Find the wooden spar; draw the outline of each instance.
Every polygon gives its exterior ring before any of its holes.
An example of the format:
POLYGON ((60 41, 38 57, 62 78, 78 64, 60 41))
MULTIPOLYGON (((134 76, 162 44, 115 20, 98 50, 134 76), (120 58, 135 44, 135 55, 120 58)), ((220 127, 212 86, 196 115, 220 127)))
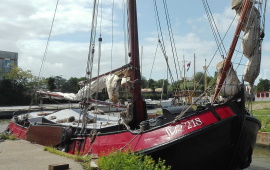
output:
POLYGON ((231 59, 233 55, 237 42, 238 41, 241 30, 242 29, 244 20, 245 20, 246 14, 251 5, 251 4, 250 0, 246 0, 242 9, 241 17, 240 18, 235 32, 234 37, 231 44, 229 51, 225 60, 225 62, 221 76, 220 80, 216 87, 215 92, 213 99, 213 103, 215 101, 221 89, 226 78, 226 75, 229 69, 230 69, 231 63, 231 59))
MULTIPOLYGON (((112 73, 114 73, 118 71, 123 70, 129 67, 131 67, 131 65, 129 64, 127 64, 119 68, 112 70, 109 72, 102 74, 91 79, 91 81, 93 81, 97 79, 98 78, 108 75, 112 73)), ((89 80, 88 81, 89 83, 89 80)))
POLYGON ((148 119, 147 118, 145 103, 142 98, 141 91, 141 85, 140 87, 141 79, 140 67, 139 54, 138 33, 137 18, 136 0, 128 0, 128 8, 129 14, 128 12, 129 22, 129 29, 130 29, 129 33, 130 39, 130 52, 131 62, 133 73, 131 77, 131 81, 135 82, 134 83, 132 95, 133 105, 133 120, 130 126, 137 127, 141 121, 148 119))

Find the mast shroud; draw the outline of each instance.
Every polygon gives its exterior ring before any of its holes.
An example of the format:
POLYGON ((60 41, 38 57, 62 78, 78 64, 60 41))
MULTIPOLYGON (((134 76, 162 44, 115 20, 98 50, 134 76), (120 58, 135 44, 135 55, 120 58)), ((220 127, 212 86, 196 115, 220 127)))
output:
POLYGON ((221 78, 219 82, 216 87, 213 99, 213 103, 215 101, 221 89, 226 78, 226 75, 231 66, 231 59, 233 55, 237 42, 238 41, 241 30, 242 29, 244 20, 245 20, 246 14, 248 10, 251 6, 252 2, 251 4, 250 0, 246 0, 242 9, 241 17, 240 18, 235 32, 234 37, 231 44, 229 51, 225 60, 225 62, 221 76, 221 78))

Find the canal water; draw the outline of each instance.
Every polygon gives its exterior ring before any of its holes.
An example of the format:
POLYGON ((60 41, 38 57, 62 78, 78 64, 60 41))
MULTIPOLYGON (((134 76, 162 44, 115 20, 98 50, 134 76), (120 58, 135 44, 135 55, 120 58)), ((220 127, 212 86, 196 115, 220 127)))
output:
MULTIPOLYGON (((270 170, 270 148, 258 147, 257 145, 254 150, 254 152, 252 158, 252 163, 250 167, 244 170, 270 170)), ((9 119, 0 119, 0 133, 4 131, 6 128, 8 124, 11 120, 9 119)))

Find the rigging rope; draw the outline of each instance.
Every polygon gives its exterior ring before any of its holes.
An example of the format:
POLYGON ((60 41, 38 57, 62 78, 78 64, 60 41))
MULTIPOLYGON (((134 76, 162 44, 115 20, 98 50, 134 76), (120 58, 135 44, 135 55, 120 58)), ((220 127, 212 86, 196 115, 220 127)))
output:
POLYGON ((111 43, 111 71, 112 69, 112 60, 113 50, 114 36, 113 37, 114 33, 113 25, 114 21, 113 23, 114 11, 114 0, 112 0, 112 19, 111 17, 112 21, 112 31, 111 29, 112 33, 111 40, 112 38, 111 43))
MULTIPOLYGON (((178 70, 176 64, 176 59, 175 61, 176 56, 178 59, 176 48, 173 34, 170 20, 168 9, 167 4, 165 0, 163 0, 163 3, 165 11, 166 18, 168 30, 171 44, 172 52, 173 57, 176 71, 177 79, 178 81, 179 79, 178 70)), ((179 62, 178 65, 179 67, 179 62)))
POLYGON ((207 15, 207 17, 209 21, 210 26, 212 31, 217 45, 221 56, 225 54, 227 55, 227 53, 223 43, 223 39, 221 37, 219 32, 215 21, 210 8, 208 3, 207 0, 202 0, 205 11, 207 15), (220 46, 221 44, 223 48, 220 48, 220 46))
MULTIPOLYGON (((38 76, 38 80, 39 80, 43 70, 44 64, 44 63, 46 59, 47 52, 50 40, 53 27, 55 19, 56 14, 59 1, 60 0, 57 0, 56 6, 55 9, 53 18, 50 29, 49 34, 46 45, 42 61, 38 76)), ((38 83, 38 87, 40 86, 38 83)))
MULTIPOLYGON (((156 0, 153 0, 155 15, 156 20, 156 24, 158 36, 158 43, 160 46, 161 50, 163 54, 167 65, 167 69, 170 75, 171 80, 173 88, 175 88, 175 82, 172 75, 169 65, 168 60, 168 58, 166 54, 166 51, 164 43, 163 33, 161 28, 161 24, 159 14, 157 7, 157 5, 156 0)), ((179 67, 180 69, 180 66, 179 67)), ((177 75, 178 77, 178 74, 177 75)))
POLYGON ((127 26, 126 20, 126 16, 128 16, 124 13, 127 13, 127 9, 126 5, 125 0, 122 1, 123 11, 123 23, 124 39, 124 46, 125 56, 124 54, 125 58, 125 64, 129 63, 128 62, 128 54, 127 50, 128 52, 127 48, 128 50, 127 45, 128 45, 127 41, 128 43, 127 38, 127 31, 126 24, 127 26))
MULTIPOLYGON (((156 49, 155 53, 154 58, 151 69, 149 79, 151 79, 153 68, 155 62, 157 51, 159 44, 157 43, 156 49)), ((149 86, 149 80, 147 86, 148 88, 149 86)))
MULTIPOLYGON (((94 0, 93 4, 92 19, 91 28, 89 45, 88 56, 87 64, 86 69, 86 76, 88 81, 86 82, 89 83, 89 89, 91 89, 91 83, 93 67, 93 63, 95 50, 95 44, 96 32, 97 24, 98 6, 99 0, 94 0)), ((86 129, 87 118, 86 114, 88 114, 88 107, 91 106, 86 103, 89 103, 89 98, 91 98, 90 93, 91 95, 91 90, 85 90, 87 91, 83 91, 83 96, 86 98, 84 98, 82 103, 84 103, 83 106, 84 108, 81 110, 79 120, 80 120, 81 115, 84 116, 83 117, 82 124, 82 128, 80 132, 81 133, 85 133, 86 131, 85 127, 86 129)), ((79 127, 79 123, 78 123, 76 131, 77 132, 79 127)))
MULTIPOLYGON (((90 38, 89 46, 88 57, 86 72, 86 75, 87 79, 91 81, 92 75, 93 66, 93 62, 95 50, 95 43, 96 31, 97 21, 98 5, 97 0, 94 0, 93 10, 92 19, 91 29, 90 38)), ((85 94, 88 100, 90 93, 90 92, 89 90, 89 94, 85 94)), ((89 87, 91 90, 91 82, 89 82, 89 87)))

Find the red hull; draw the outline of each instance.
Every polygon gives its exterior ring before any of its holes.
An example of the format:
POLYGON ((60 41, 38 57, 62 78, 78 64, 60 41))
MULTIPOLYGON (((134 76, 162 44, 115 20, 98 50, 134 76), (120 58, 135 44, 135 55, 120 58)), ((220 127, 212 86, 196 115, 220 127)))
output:
MULTIPOLYGON (((111 134, 97 135, 92 145, 89 137, 81 144, 82 140, 75 141, 75 145, 74 143, 68 152, 73 153, 77 149, 86 153, 90 152, 100 155, 108 152, 111 150, 126 149, 130 149, 130 148, 134 151, 149 150, 154 149, 160 145, 163 145, 172 142, 177 139, 182 138, 199 130, 204 129, 218 122, 218 119, 209 110, 196 115, 195 115, 177 122, 168 124, 165 126, 154 129, 142 133, 136 132, 132 133, 129 131, 122 132, 118 132, 111 134), (74 146, 85 146, 82 148, 77 148, 74 146)), ((235 116, 231 110, 227 107, 223 106, 224 107, 217 108, 216 111, 222 120, 235 116)))
POLYGON ((27 128, 19 125, 12 122, 11 121, 8 127, 9 131, 13 132, 12 133, 12 134, 21 139, 26 139, 26 136, 27 128))
MULTIPOLYGON (((72 138, 64 142, 65 146, 67 152, 73 154, 77 153, 84 154, 88 153, 101 155, 111 152, 109 151, 131 149, 133 151, 151 155, 157 159, 160 157, 167 160, 167 162, 177 168, 189 169, 188 167, 194 169, 195 165, 191 166, 184 163, 178 164, 180 162, 173 157, 179 158, 183 155, 192 157, 193 154, 200 155, 195 162, 199 162, 203 160, 212 159, 219 158, 216 162, 220 164, 230 164, 230 160, 233 159, 239 137, 238 130, 239 130, 238 123, 239 116, 236 115, 234 109, 226 105, 219 106, 199 112, 195 112, 189 116, 178 121, 161 125, 143 132, 135 131, 114 131, 107 133, 100 133, 92 137, 73 134, 72 138)), ((241 152, 246 154, 236 157, 243 157, 243 162, 247 162, 247 158, 251 156, 250 147, 252 151, 255 144, 257 131, 260 129, 260 122, 249 121, 248 126, 244 128, 242 138, 246 141, 242 141, 241 152)), ((27 129, 11 122, 9 128, 12 133, 22 139, 29 139, 27 129)), ((59 131, 57 139, 62 141, 61 137, 66 135, 64 129, 61 132, 59 131)), ((44 135, 41 133, 35 133, 35 139, 44 139, 44 135)), ((43 127, 34 125, 28 129, 33 129, 43 127)), ((53 126, 44 125, 43 128, 50 128, 53 126)), ((232 167, 240 166, 239 164, 232 167)), ((40 140, 36 140, 38 144, 40 140)), ((33 132, 32 134, 31 138, 33 138, 33 132)), ((222 165, 225 167, 229 165, 222 165)), ((65 129, 62 127, 57 127, 60 128, 65 129)))

